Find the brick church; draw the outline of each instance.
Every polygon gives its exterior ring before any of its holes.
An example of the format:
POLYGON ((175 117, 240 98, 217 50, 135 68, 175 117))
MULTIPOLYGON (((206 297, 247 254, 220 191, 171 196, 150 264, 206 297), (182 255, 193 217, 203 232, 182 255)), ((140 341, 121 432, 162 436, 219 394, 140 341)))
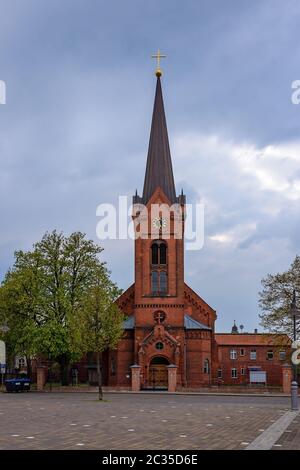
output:
POLYGON ((184 232, 184 208, 187 200, 184 194, 177 195, 175 187, 161 84, 161 73, 159 68, 156 72, 157 81, 143 191, 141 197, 136 193, 133 199, 135 210, 133 216, 136 231, 141 235, 136 237, 134 267, 135 281, 120 297, 117 302, 120 308, 125 313, 124 333, 117 350, 106 352, 103 356, 103 379, 105 385, 121 388, 131 388, 135 390, 153 388, 174 390, 193 389, 215 385, 249 384, 254 377, 268 385, 282 385, 282 367, 286 360, 286 354, 289 347, 289 338, 265 334, 251 333, 239 333, 235 325, 231 333, 223 334, 215 334, 216 310, 186 284, 184 278, 184 239, 178 235, 178 226, 182 236, 184 232), (165 219, 160 211, 154 219, 151 213, 152 205, 161 205, 170 209, 170 217, 165 219), (142 217, 144 223, 142 229, 140 207, 148 208, 148 215, 142 217), (175 204, 177 211, 171 212, 175 204), (154 237, 152 229, 156 230, 154 237))

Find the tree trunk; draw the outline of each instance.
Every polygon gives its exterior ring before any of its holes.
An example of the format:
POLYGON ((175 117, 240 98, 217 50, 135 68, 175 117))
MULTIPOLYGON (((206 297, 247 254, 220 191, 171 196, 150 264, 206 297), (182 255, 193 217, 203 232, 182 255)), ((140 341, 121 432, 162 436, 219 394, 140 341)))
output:
POLYGON ((31 379, 32 377, 32 368, 31 359, 30 357, 26 355, 25 358, 26 358, 27 370, 27 377, 31 379))
POLYGON ((99 352, 97 352, 97 368, 98 386, 98 391, 99 401, 103 400, 102 382, 102 374, 101 365, 101 361, 100 356, 101 358, 101 353, 99 352))
POLYGON ((64 354, 58 358, 58 361, 60 365, 61 381, 61 385, 64 386, 68 386, 69 384, 69 361, 66 355, 64 354))

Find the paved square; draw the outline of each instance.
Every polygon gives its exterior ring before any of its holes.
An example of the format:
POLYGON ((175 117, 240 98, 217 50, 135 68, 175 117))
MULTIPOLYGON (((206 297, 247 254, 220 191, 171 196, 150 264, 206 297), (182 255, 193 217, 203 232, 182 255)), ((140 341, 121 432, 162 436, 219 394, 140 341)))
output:
MULTIPOLYGON (((105 394, 105 403, 98 402, 95 393, 47 393, 41 394, 32 392, 20 394, 0 393, 0 449, 159 449, 243 449, 289 409, 290 402, 288 398, 282 397, 206 396, 159 394, 120 394, 110 393, 105 394)), ((286 441, 282 441, 282 449, 286 441)))
POLYGON ((272 449, 277 450, 300 450, 300 415, 298 415, 293 421, 287 429, 283 432, 281 436, 272 448, 272 449))

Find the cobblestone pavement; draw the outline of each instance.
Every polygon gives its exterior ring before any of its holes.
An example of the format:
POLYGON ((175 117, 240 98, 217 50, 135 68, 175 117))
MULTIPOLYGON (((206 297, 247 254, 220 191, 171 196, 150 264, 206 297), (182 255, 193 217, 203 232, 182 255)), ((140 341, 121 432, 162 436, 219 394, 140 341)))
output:
MULTIPOLYGON (((0 393, 0 449, 144 449, 177 449, 243 449, 289 409, 289 399, 282 397, 205 396, 160 394, 105 394, 105 402, 98 402, 96 394, 90 393, 36 393, 12 394, 0 393)), ((300 449, 299 434, 286 433, 282 445, 288 447, 285 442, 300 449), (295 436, 290 441, 288 434, 295 436)))
POLYGON ((300 450, 300 415, 298 415, 293 421, 288 428, 284 431, 282 435, 272 448, 272 449, 279 450, 300 450))

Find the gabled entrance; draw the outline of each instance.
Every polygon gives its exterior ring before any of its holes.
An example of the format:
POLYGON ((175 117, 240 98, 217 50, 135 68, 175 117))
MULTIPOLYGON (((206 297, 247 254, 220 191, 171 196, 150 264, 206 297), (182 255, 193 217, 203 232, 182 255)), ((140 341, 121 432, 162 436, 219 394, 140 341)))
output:
POLYGON ((149 367, 148 384, 148 388, 159 390, 168 390, 168 371, 167 366, 169 365, 169 361, 165 357, 161 356, 156 356, 152 358, 149 367))

